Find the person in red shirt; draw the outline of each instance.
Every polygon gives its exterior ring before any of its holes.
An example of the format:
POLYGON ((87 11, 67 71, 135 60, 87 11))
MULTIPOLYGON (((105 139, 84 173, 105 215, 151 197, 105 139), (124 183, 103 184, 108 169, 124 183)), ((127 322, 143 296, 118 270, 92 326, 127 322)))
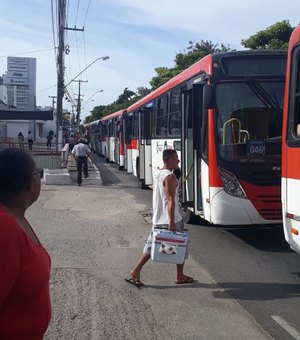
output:
POLYGON ((51 318, 51 306, 49 288, 50 268, 51 262, 48 254, 37 237, 31 226, 25 217, 26 210, 38 199, 41 187, 39 171, 36 169, 34 161, 28 152, 21 149, 8 148, 0 151, 0 339, 27 340, 39 340, 43 338, 51 318))

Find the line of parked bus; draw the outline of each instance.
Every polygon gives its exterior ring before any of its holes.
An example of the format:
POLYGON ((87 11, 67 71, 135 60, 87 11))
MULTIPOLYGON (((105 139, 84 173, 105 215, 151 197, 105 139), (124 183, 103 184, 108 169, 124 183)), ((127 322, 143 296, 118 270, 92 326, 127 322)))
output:
POLYGON ((193 215, 198 215, 211 223, 219 225, 258 225, 282 223, 282 205, 286 240, 299 252, 300 206, 298 210, 295 195, 300 186, 300 143, 300 59, 299 29, 293 34, 289 51, 288 67, 286 69, 287 55, 286 51, 247 51, 212 54, 203 58, 128 108, 114 113, 87 125, 91 146, 95 152, 118 164, 120 169, 124 169, 138 178, 142 188, 152 185, 152 168, 162 166, 162 151, 167 148, 177 149, 181 162, 180 197, 182 214, 185 221, 189 221, 193 215), (283 153, 282 176, 282 188, 283 206, 281 203, 281 149, 283 153), (285 78, 288 84, 285 89, 285 78), (284 107, 284 91, 286 95, 284 107), (282 148, 282 135, 284 142, 282 148))

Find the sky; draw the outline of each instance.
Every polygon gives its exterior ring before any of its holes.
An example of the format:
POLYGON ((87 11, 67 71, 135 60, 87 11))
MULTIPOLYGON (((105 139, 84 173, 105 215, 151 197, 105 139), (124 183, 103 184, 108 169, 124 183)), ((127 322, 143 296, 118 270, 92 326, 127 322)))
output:
MULTIPOLYGON (((69 45, 69 52, 65 57, 65 85, 73 79, 87 81, 81 83, 82 105, 81 119, 88 116, 93 107, 99 105, 107 105, 116 100, 126 87, 135 92, 138 86, 151 87, 149 82, 155 74, 155 67, 173 67, 176 53, 184 51, 191 41, 199 42, 203 40, 226 45, 238 50, 244 49, 239 42, 281 20, 289 20, 292 27, 300 23, 300 2, 295 0, 253 0, 249 1, 233 0, 184 0, 67 0, 67 24, 69 28, 85 29, 82 31, 65 30, 65 45, 69 45), (109 60, 94 60, 109 55, 109 60)), ((52 106, 52 100, 49 96, 57 96, 57 81, 55 49, 58 45, 56 9, 56 0, 1 0, 0 27, 0 75, 7 71, 7 56, 33 57, 37 59, 37 106, 52 106)), ((78 95, 79 82, 71 82, 67 88, 71 96, 76 100, 78 95)), ((71 110, 71 104, 64 99, 62 108, 71 110)))

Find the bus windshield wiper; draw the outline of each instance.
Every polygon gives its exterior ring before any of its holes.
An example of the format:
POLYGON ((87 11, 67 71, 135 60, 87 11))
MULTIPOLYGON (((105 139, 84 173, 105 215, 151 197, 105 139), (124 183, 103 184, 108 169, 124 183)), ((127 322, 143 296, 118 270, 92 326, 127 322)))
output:
POLYGON ((258 96, 267 107, 272 108, 278 112, 281 112, 280 106, 277 98, 276 97, 272 98, 270 95, 257 80, 252 77, 248 77, 246 81, 249 86, 254 93, 258 96))

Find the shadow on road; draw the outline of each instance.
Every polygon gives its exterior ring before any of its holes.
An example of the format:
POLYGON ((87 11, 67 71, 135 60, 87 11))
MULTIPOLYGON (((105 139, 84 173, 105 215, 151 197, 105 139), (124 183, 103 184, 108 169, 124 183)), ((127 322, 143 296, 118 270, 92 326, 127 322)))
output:
POLYGON ((275 225, 277 226, 263 227, 259 227, 237 228, 222 228, 226 231, 257 249, 264 251, 277 252, 287 252, 285 253, 293 252, 285 240, 282 225, 275 225))
POLYGON ((149 285, 145 284, 141 289, 145 289, 149 288, 156 289, 194 289, 198 288, 203 289, 211 289, 215 290, 213 293, 214 298, 227 299, 249 300, 258 301, 264 301, 300 297, 300 284, 272 283, 248 282, 221 282, 217 284, 211 283, 201 283, 196 281, 192 284, 182 285, 149 285))

